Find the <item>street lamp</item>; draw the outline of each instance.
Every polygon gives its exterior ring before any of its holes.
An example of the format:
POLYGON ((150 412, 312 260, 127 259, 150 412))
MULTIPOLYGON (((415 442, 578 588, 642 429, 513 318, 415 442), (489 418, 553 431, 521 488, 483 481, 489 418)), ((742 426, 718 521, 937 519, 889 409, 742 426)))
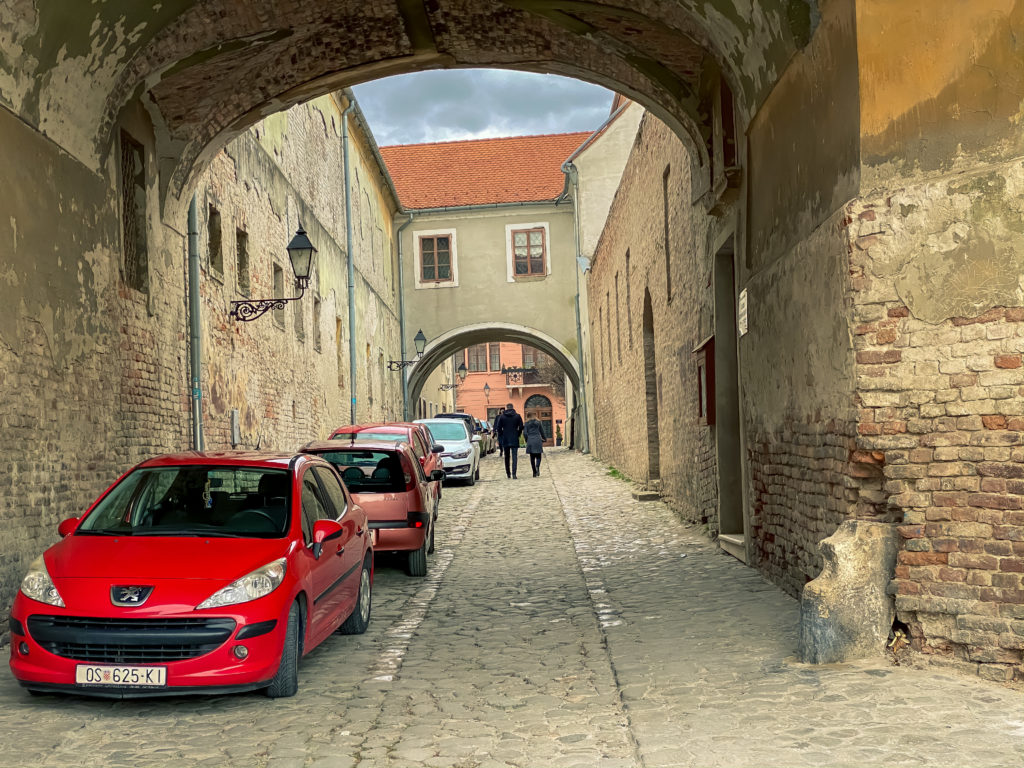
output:
POLYGON ((283 309, 287 303, 301 299, 308 285, 312 267, 314 254, 317 252, 300 223, 299 228, 286 249, 295 275, 295 287, 300 291, 297 297, 232 301, 229 315, 242 322, 254 320, 271 310, 283 309))
POLYGON ((468 372, 466 367, 465 362, 461 362, 457 370, 457 372, 460 382, 464 382, 468 372))
POLYGON ((489 402, 490 388, 488 383, 485 383, 483 390, 485 396, 485 400, 489 402))
POLYGON ((411 360, 388 360, 388 366, 389 370, 397 371, 416 363, 424 351, 427 340, 421 328, 414 338, 414 343, 417 355, 415 359, 411 360))

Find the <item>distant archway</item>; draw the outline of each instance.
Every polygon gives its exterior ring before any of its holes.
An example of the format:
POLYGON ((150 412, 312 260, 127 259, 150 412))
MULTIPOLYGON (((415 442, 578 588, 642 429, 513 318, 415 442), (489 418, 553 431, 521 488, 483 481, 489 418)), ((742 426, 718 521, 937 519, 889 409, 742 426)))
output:
POLYGON ((541 422, 544 432, 545 440, 550 440, 553 435, 552 408, 552 404, 550 399, 542 395, 536 394, 531 396, 525 401, 524 408, 524 419, 532 413, 541 422))
POLYGON ((420 359, 407 373, 407 408, 411 410, 411 404, 418 402, 425 382, 431 372, 447 358, 462 349, 476 344, 502 342, 513 342, 529 345, 551 356, 559 365, 569 378, 573 393, 573 402, 577 401, 580 386, 579 365, 574 352, 544 332, 526 326, 500 323, 482 323, 451 330, 428 342, 420 359))

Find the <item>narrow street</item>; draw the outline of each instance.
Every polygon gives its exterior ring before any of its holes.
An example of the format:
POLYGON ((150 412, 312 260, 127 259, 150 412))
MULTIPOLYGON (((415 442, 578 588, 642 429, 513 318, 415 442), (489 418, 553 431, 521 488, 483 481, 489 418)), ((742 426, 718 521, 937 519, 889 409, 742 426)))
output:
POLYGON ((1020 691, 935 670, 892 667, 886 659, 832 666, 808 666, 795 661, 798 604, 677 520, 662 503, 632 501, 629 486, 588 457, 557 449, 547 454, 541 478, 532 478, 524 455, 518 481, 507 480, 495 454, 482 462, 482 481, 472 488, 450 487, 444 491, 435 553, 427 579, 409 579, 394 563, 378 558, 371 629, 361 637, 334 636, 303 661, 298 696, 270 701, 259 694, 118 702, 52 696, 31 697, 6 673, 0 677, 0 766, 266 766, 273 768, 376 766, 601 766, 1015 766, 1024 763, 1024 716, 1020 691))

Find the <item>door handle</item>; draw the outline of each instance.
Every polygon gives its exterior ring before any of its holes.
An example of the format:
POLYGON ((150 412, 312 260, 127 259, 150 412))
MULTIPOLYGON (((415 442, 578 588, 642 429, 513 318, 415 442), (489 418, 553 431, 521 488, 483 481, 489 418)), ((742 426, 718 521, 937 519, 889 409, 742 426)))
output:
POLYGON ((342 556, 345 551, 345 547, 342 546, 336 551, 336 555, 340 557, 342 556))
POLYGON ((360 527, 359 529, 358 527, 356 532, 357 536, 363 536, 364 534, 364 529, 360 527))

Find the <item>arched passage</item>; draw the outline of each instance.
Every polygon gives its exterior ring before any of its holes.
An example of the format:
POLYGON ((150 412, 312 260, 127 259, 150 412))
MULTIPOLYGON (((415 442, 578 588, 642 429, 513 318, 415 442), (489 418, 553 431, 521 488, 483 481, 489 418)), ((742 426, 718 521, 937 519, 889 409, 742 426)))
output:
POLYGON ((575 355, 563 345, 543 332, 530 327, 503 323, 481 323, 451 330, 428 342, 423 354, 415 366, 411 366, 407 374, 408 404, 417 402, 425 382, 430 373, 448 357, 466 347, 482 343, 506 341, 530 345, 550 356, 562 367, 569 379, 573 391, 574 403, 578 396, 580 384, 579 365, 575 355))

